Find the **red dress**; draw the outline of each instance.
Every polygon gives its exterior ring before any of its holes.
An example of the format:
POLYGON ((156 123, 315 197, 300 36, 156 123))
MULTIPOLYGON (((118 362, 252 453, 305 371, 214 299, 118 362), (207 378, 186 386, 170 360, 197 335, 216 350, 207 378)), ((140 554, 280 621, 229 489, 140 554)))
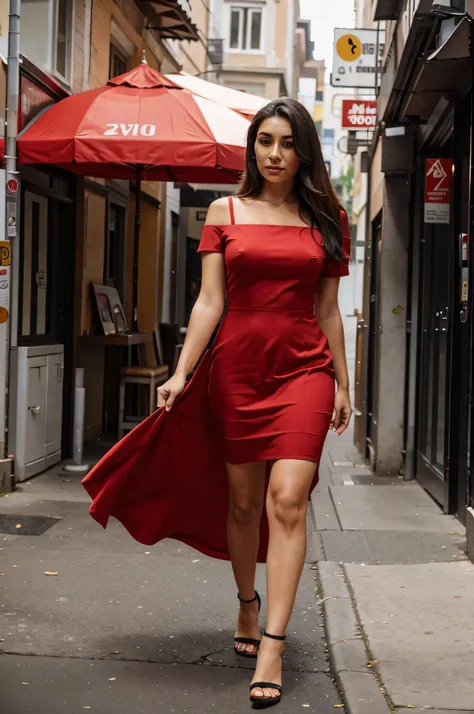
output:
MULTIPOLYGON (((315 295, 319 278, 348 275, 348 260, 338 263, 327 256, 321 234, 306 227, 268 225, 235 225, 231 200, 231 226, 205 226, 199 251, 224 253, 227 279, 227 312, 211 352, 206 354, 189 385, 168 414, 160 409, 126 436, 82 481, 94 500, 90 514, 105 527, 109 516, 116 516, 139 542, 150 545, 166 537, 176 538, 213 557, 230 559, 225 538, 228 500, 225 461, 235 464, 293 458, 319 462, 332 415, 335 388, 331 352, 314 314, 315 295)), ((265 561, 268 542, 267 515, 262 518, 259 561, 265 561)), ((349 255, 350 240, 346 213, 341 214, 344 253, 349 255)))

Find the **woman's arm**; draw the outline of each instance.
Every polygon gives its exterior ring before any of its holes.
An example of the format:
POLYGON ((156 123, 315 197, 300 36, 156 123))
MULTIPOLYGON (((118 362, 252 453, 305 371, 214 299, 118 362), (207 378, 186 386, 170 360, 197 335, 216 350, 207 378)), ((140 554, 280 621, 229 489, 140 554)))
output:
POLYGON ((328 341, 332 354, 335 374, 338 387, 335 402, 335 414, 332 425, 334 430, 339 434, 343 433, 349 424, 351 413, 351 408, 349 394, 349 379, 346 358, 343 324, 338 304, 338 296, 339 278, 333 277, 329 278, 320 278, 317 291, 315 313, 320 326, 328 341))
MULTIPOLYGON (((191 313, 187 333, 175 373, 165 384, 158 388, 158 407, 164 406, 169 412, 175 400, 184 389, 187 376, 194 368, 211 337, 223 313, 226 286, 224 254, 217 252, 204 252, 202 256, 202 279, 200 293, 191 313)), ((208 212, 206 225, 222 225, 228 223, 228 216, 224 214, 228 206, 221 199, 212 204, 208 212)))

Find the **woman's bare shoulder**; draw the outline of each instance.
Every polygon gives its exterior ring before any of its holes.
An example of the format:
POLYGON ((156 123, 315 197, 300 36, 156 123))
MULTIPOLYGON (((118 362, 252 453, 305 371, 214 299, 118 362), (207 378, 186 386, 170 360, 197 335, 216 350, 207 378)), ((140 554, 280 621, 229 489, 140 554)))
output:
POLYGON ((212 202, 209 207, 206 218, 206 225, 213 225, 222 226, 230 224, 230 216, 229 201, 228 197, 223 197, 212 202))

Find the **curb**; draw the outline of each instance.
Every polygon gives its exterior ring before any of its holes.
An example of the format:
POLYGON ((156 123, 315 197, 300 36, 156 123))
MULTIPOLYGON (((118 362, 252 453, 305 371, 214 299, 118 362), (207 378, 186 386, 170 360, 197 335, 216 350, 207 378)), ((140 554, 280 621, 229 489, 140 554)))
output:
POLYGON ((325 627, 330 658, 331 672, 343 696, 346 714, 388 714, 392 711, 380 689, 373 672, 367 668, 370 657, 360 633, 360 629, 343 568, 338 563, 318 562, 317 567, 319 585, 322 596, 319 602, 323 607, 325 627))

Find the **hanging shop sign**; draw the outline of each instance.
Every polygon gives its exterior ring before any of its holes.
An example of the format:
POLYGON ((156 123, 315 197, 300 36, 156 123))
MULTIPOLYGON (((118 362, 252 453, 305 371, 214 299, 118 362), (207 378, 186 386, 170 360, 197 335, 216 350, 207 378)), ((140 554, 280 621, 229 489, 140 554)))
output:
POLYGON ((450 209, 453 162, 451 158, 426 158, 425 178, 424 223, 441 224, 449 224, 450 220, 450 209))
POLYGON ((331 79, 332 86, 375 89, 379 84, 382 72, 382 59, 384 51, 384 32, 376 29, 347 29, 335 28, 334 36, 333 69, 331 79))
POLYGON ((342 99, 341 128, 346 129, 354 130, 361 129, 373 129, 376 124, 376 119, 377 105, 376 100, 342 99))

